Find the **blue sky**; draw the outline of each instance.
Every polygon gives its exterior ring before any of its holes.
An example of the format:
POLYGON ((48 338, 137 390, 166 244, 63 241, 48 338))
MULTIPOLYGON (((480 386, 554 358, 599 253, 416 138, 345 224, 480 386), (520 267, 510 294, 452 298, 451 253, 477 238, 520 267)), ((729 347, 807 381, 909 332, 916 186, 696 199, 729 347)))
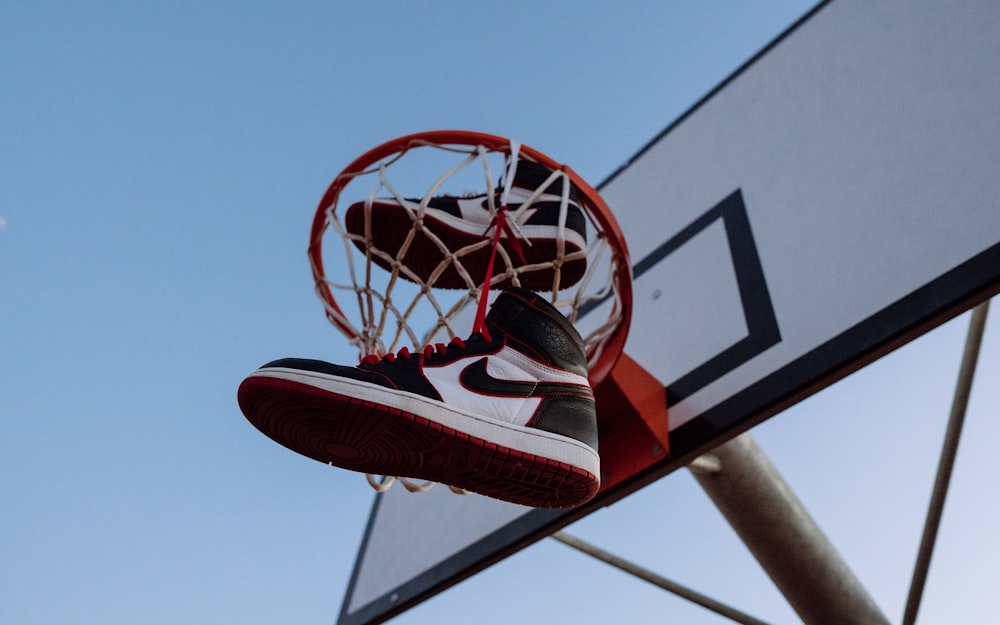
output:
MULTIPOLYGON (((464 2, 290 3, 0 3, 0 408, 0 622, 21 624, 330 623, 336 618, 374 495, 362 478, 291 454, 262 436, 243 419, 234 397, 240 380, 261 363, 288 355, 351 363, 356 357, 324 318, 312 288, 305 250, 314 207, 334 175, 364 150, 398 135, 436 128, 465 128, 520 138, 599 182, 814 4, 807 1, 713 2, 464 2)), ((892 621, 901 617, 969 318, 964 315, 753 430, 758 440, 892 621)), ((581 624, 656 618, 697 625, 728 622, 546 539, 397 619, 401 623, 536 622, 581 624)), ((795 623, 795 616, 690 476, 681 471, 569 528, 571 532, 772 623, 795 623)), ((991 613, 1000 547, 994 448, 999 431, 1000 326, 991 318, 949 502, 922 610, 923 622, 980 622, 991 613)))

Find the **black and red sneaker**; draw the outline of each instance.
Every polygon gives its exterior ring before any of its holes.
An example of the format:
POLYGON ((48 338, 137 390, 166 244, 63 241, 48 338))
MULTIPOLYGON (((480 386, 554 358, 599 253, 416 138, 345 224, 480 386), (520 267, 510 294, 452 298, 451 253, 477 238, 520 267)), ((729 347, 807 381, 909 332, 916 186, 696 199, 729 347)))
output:
MULTIPOLYGON (((508 214, 515 222, 514 231, 526 241, 524 245, 516 245, 506 233, 501 235, 500 244, 506 251, 512 268, 523 269, 519 276, 520 286, 535 291, 549 291, 553 289, 554 260, 571 256, 561 264, 560 288, 566 288, 581 280, 586 267, 586 219, 580 206, 576 188, 570 185, 566 210, 562 210, 563 178, 556 178, 528 207, 523 205, 552 175, 552 170, 531 161, 521 160, 517 164, 507 203, 508 214)), ((497 189, 490 193, 468 197, 436 196, 429 199, 422 218, 423 229, 417 229, 402 262, 425 284, 447 256, 433 237, 437 238, 450 253, 458 253, 459 261, 473 280, 480 279, 485 272, 492 251, 488 243, 495 215, 490 208, 490 199, 498 208, 502 191, 497 189)), ((343 220, 347 232, 358 237, 370 235, 372 245, 394 259, 417 221, 421 199, 376 198, 367 202, 357 202, 348 207, 343 220), (370 222, 371 228, 366 229, 366 215, 370 222)), ((465 289, 471 287, 452 262, 434 281, 432 286, 447 289, 465 289)), ((392 261, 374 253, 371 260, 386 270, 392 270, 392 261)), ((365 252, 365 239, 354 238, 355 245, 365 252)), ((509 280, 496 284, 493 288, 503 288, 511 284, 509 280)), ((402 277, 410 279, 404 271, 402 277)))
POLYGON ((571 507, 586 502, 598 492, 600 471, 595 406, 580 335, 564 316, 540 296, 522 289, 508 289, 499 295, 486 318, 485 332, 410 354, 406 349, 379 359, 370 355, 354 368, 316 360, 282 359, 265 365, 245 379, 238 390, 239 405, 249 421, 263 433, 289 449, 321 462, 364 473, 430 480, 507 501, 535 507, 571 507))

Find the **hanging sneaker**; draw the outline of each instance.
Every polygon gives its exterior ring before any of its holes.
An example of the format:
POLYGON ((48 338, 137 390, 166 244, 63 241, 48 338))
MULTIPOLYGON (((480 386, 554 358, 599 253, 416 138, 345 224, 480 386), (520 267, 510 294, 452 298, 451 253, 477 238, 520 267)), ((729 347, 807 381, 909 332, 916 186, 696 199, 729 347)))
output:
MULTIPOLYGON (((517 165, 508 200, 509 214, 517 224, 510 229, 524 237, 524 245, 513 244, 511 234, 505 232, 500 241, 513 268, 526 268, 537 263, 544 266, 519 273, 520 286, 535 291, 552 291, 555 267, 551 262, 560 258, 559 242, 563 242, 562 257, 578 255, 561 263, 560 288, 567 288, 580 280, 586 268, 586 246, 586 219, 579 204, 575 187, 570 187, 565 218, 561 216, 563 178, 558 178, 528 207, 521 211, 522 205, 552 174, 551 170, 535 162, 520 160, 517 165)), ((459 260, 473 282, 482 276, 490 256, 489 234, 495 215, 490 209, 490 197, 486 194, 468 197, 438 196, 430 198, 423 216, 423 229, 418 229, 402 261, 425 284, 446 257, 431 235, 437 237, 452 254, 460 251, 459 260), (477 249, 462 249, 479 244, 477 249)), ((394 259, 415 224, 421 199, 408 199, 402 204, 395 198, 378 198, 371 201, 353 203, 345 213, 344 224, 349 234, 366 237, 366 215, 370 214, 371 244, 394 259)), ((448 289, 466 289, 470 286, 453 264, 449 263, 431 286, 448 289)), ((387 271, 392 269, 392 261, 373 253, 372 260, 387 271)), ((493 206, 499 207, 501 189, 492 191, 493 206)), ((355 245, 364 253, 365 241, 355 239, 355 245)), ((503 288, 510 285, 509 279, 492 287, 503 288)), ((400 272, 402 278, 411 279, 405 272, 400 272)), ((499 273, 507 269, 501 262, 499 273)))
POLYGON ((486 316, 484 332, 410 354, 407 349, 384 357, 366 356, 357 367, 342 366, 316 360, 282 359, 265 365, 245 379, 238 390, 239 405, 250 422, 268 437, 292 450, 319 461, 359 472, 430 480, 507 501, 534 507, 572 507, 588 501, 598 491, 600 470, 594 397, 588 379, 583 346, 578 332, 561 313, 541 297, 523 289, 508 289, 499 295, 486 316))

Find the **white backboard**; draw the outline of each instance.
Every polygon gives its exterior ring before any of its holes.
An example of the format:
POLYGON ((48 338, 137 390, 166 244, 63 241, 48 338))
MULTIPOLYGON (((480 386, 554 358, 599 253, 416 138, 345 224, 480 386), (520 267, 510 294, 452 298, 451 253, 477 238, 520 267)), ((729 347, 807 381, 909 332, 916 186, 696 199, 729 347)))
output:
POLYGON ((475 496, 459 497, 440 487, 420 496, 395 488, 377 498, 339 620, 344 625, 382 621, 582 516, 677 469, 700 454, 1000 291, 1000 4, 989 2, 886 1, 836 0, 820 5, 669 127, 599 188, 625 232, 635 266, 635 309, 626 352, 668 388, 671 453, 658 464, 586 506, 572 511, 531 510, 475 496))

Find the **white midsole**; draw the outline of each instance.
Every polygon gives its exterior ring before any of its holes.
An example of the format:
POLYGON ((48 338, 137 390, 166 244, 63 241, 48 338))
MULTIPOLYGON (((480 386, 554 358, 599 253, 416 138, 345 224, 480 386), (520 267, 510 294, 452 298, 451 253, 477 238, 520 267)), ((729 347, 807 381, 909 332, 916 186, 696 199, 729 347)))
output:
POLYGON ((470 412, 455 408, 423 396, 348 378, 334 377, 320 373, 288 368, 275 367, 258 370, 250 377, 270 377, 299 383, 340 395, 381 404, 407 412, 501 446, 530 453, 578 467, 596 476, 600 475, 600 462, 598 453, 589 446, 577 440, 549 432, 488 419, 470 412))

